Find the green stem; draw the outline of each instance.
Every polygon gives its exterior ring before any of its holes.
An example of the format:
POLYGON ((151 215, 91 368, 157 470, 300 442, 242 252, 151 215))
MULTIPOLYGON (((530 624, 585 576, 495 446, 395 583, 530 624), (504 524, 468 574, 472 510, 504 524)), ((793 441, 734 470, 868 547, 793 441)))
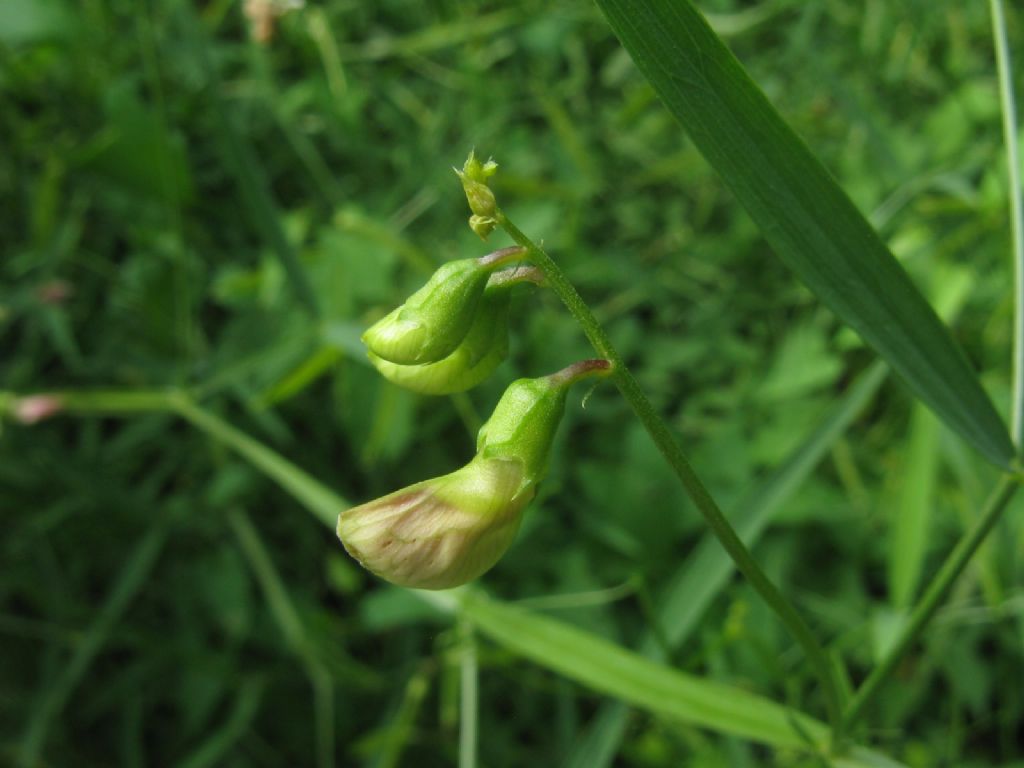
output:
POLYGON ((1002 110, 1003 128, 1008 174, 1008 194, 1011 212, 1011 234, 1013 246, 1014 280, 1015 287, 1013 349, 1013 404, 1011 418, 1011 433, 1019 451, 1024 437, 1024 191, 1021 184, 1017 136, 1016 110, 1013 89, 1011 60, 1002 0, 990 0, 993 37, 995 48, 1002 110))
POLYGON ((841 739, 839 687, 834 668, 806 623, 793 606, 761 570, 695 472, 665 423, 657 413, 588 306, 554 260, 522 232, 500 210, 495 213, 496 221, 516 243, 527 249, 528 259, 543 272, 551 289, 555 292, 579 323, 595 350, 612 364, 611 377, 682 484, 685 490, 741 573, 745 576, 802 647, 817 675, 825 695, 826 705, 836 741, 841 739))
POLYGON ((477 768, 478 724, 478 669, 476 651, 476 643, 472 626, 468 618, 462 615, 459 620, 460 654, 460 733, 459 768, 477 768))
POLYGON ((315 741, 317 746, 317 767, 322 768, 333 768, 335 747, 333 727, 334 695, 330 673, 320 660, 310 641, 306 628, 260 534, 246 513, 240 509, 228 509, 226 514, 228 522, 235 534, 239 547, 263 593, 266 602, 288 646, 298 657, 305 668, 313 691, 315 741))
POLYGON ((47 393, 59 400, 64 410, 72 412, 106 414, 150 412, 171 412, 175 411, 173 390, 92 390, 90 391, 79 391, 47 393))
POLYGON ((946 559, 917 606, 913 609, 908 622, 899 637, 882 662, 876 666, 855 693, 843 715, 841 723, 843 730, 849 730, 865 713, 867 705, 873 700, 905 654, 917 640, 940 606, 944 601, 953 585, 1000 517, 1007 504, 1018 488, 1019 478, 1015 476, 1004 476, 991 494, 974 526, 958 543, 946 559))

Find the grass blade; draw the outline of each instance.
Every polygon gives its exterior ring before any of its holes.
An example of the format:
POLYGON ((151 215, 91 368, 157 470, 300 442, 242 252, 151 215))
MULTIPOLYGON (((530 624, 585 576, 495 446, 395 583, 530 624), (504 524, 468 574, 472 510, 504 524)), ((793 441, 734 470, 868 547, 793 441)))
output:
MULTIPOLYGON (((825 748, 829 737, 828 728, 821 722, 744 690, 695 677, 654 662, 596 636, 558 621, 492 600, 473 590, 459 592, 455 607, 450 594, 426 593, 425 599, 462 612, 473 624, 476 629, 512 652, 602 693, 616 697, 659 716, 760 742, 775 747, 815 752, 825 748)), ((867 759, 886 761, 880 756, 860 751, 855 751, 832 764, 852 768, 871 764, 867 759)))
POLYGON ((932 309, 870 225, 820 163, 786 123, 689 0, 597 0, 613 30, 670 111, 681 122, 700 151, 725 180, 779 256, 821 300, 865 339, 937 415, 993 463, 1005 469, 1015 453, 1006 429, 966 359, 932 309))
POLYGON ((990 0, 993 36, 995 45, 1007 162, 1013 253, 1015 298, 1013 356, 1013 409, 1011 417, 1013 439, 1019 448, 1024 438, 1024 189, 1021 182, 1017 134, 1017 121, 1013 85, 1012 68, 1006 23, 1002 0, 990 0))
POLYGON ((166 520, 157 520, 144 535, 122 570, 97 615, 59 676, 43 695, 32 714, 23 740, 19 765, 32 766, 37 764, 50 724, 60 713, 75 689, 102 648, 111 631, 151 573, 167 539, 168 527, 166 520))
POLYGON ((323 523, 333 529, 337 522, 338 514, 349 505, 344 498, 316 480, 274 451, 210 412, 195 404, 192 400, 182 393, 172 393, 173 410, 197 428, 231 448, 298 500, 323 523))
POLYGON ((430 687, 430 677, 428 667, 422 664, 409 679, 398 707, 391 720, 373 739, 370 750, 376 755, 378 759, 365 763, 373 768, 399 768, 403 755, 415 741, 416 722, 430 687))
MULTIPOLYGON (((747 546, 752 546, 780 508, 803 483, 830 448, 867 404, 887 375, 888 369, 883 363, 877 362, 864 372, 806 440, 775 472, 744 495, 736 505, 736 512, 730 516, 741 538, 747 546)), ((670 648, 676 648, 689 636, 706 610, 734 572, 733 564, 714 538, 708 534, 669 581, 659 606, 658 623, 670 648)), ((611 764, 626 729, 628 710, 621 702, 606 703, 580 738, 565 764, 569 768, 602 768, 611 764)), ((663 659, 661 644, 651 631, 641 645, 640 652, 650 658, 663 659)))
POLYGON ((333 682, 328 671, 320 660, 286 586, 257 530, 245 512, 239 509, 232 509, 227 512, 227 521, 234 532, 240 548, 259 584, 269 608, 290 649, 297 654, 305 667, 313 693, 314 722, 317 748, 317 765, 321 768, 333 768, 335 748, 333 726, 334 699, 333 682))
POLYGON ((222 764, 230 751, 245 734, 258 712, 263 693, 263 683, 256 679, 249 679, 242 683, 232 709, 223 725, 212 733, 210 737, 179 763, 179 768, 205 768, 222 764))
POLYGON ((211 103, 218 130, 217 136, 224 161, 237 183, 241 201, 248 214, 252 224, 279 260, 298 301, 313 318, 319 319, 321 313, 316 292, 295 249, 286 234, 261 161, 237 121, 236 112, 224 101, 222 84, 215 63, 209 53, 204 31, 193 10, 186 4, 182 8, 196 60, 202 68, 211 92, 211 103))
MULTIPOLYGON (((888 575, 891 599, 896 608, 908 608, 913 600, 921 577, 933 515, 935 487, 941 463, 939 453, 940 425, 933 415, 919 404, 915 404, 911 413, 904 468, 900 478, 901 485, 891 531, 888 575)), ((933 276, 935 305, 943 319, 956 318, 975 283, 967 270, 936 271, 933 276)))
POLYGON ((934 502, 934 488, 939 465, 939 424, 932 414, 920 406, 915 406, 912 413, 910 432, 899 502, 895 510, 890 547, 889 578, 892 600, 896 607, 904 608, 911 605, 921 577, 934 502))
POLYGON ((476 642, 471 624, 464 619, 459 620, 460 654, 460 708, 459 727, 460 731, 459 750, 459 768, 477 768, 478 736, 478 666, 476 648, 476 642))
POLYGON ((896 639, 853 696, 843 716, 844 728, 851 728, 869 709, 869 705, 891 678, 900 661, 917 640, 948 596, 951 589, 1000 518, 1019 486, 1017 478, 1004 476, 993 490, 971 527, 957 543, 928 585, 921 598, 914 607, 896 639))
POLYGON ((248 563, 262 591, 270 612, 283 635, 289 648, 305 661, 315 661, 315 656, 304 625, 283 581, 280 576, 262 539, 246 513, 238 509, 232 509, 227 512, 227 520, 235 535, 240 549, 248 563))
POLYGON ((760 697, 719 683, 703 680, 663 666, 567 624, 488 599, 471 590, 462 597, 462 609, 477 629, 511 651, 603 693, 622 699, 661 716, 747 738, 777 747, 805 748, 806 744, 790 722, 793 716, 807 733, 824 745, 828 734, 824 725, 760 697))

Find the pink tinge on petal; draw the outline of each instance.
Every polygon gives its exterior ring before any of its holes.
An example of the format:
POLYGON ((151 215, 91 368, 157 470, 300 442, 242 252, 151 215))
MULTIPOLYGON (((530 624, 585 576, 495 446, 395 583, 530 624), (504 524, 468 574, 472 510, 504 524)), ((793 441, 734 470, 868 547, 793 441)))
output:
POLYGON ((30 425, 35 424, 56 414, 63 410, 63 401, 58 397, 51 395, 38 395, 20 398, 16 401, 12 410, 13 418, 21 424, 30 425))
POLYGON ((423 482, 344 512, 340 515, 337 532, 347 551, 370 571, 397 585, 426 589, 450 588, 476 578, 493 566, 512 542, 519 526, 521 511, 534 493, 520 491, 523 471, 519 462, 500 459, 472 463, 448 475, 423 482))

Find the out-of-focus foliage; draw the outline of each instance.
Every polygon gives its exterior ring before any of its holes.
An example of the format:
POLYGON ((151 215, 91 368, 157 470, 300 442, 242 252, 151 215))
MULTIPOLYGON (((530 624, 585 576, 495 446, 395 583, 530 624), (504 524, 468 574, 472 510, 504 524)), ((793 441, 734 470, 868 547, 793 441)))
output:
MULTIPOLYGON (((559 260, 596 312, 725 508, 798 448, 871 355, 774 260, 752 224, 654 97, 593 7, 579 2, 311 1, 274 19, 272 38, 256 43, 238 0, 10 0, 0 3, 0 390, 182 387, 356 503, 455 469, 472 455, 475 432, 511 379, 549 373, 591 353, 577 327, 551 296, 533 290, 513 299, 511 357, 484 386, 451 400, 419 397, 390 386, 369 366, 357 337, 445 261, 487 251, 466 225, 465 196, 452 170, 473 146, 502 166, 492 184, 504 209, 559 260)), ((239 458, 167 415, 64 420, 27 428, 7 423, 0 438, 0 558, 0 763, 45 732, 42 753, 50 765, 326 765, 452 765, 457 752, 457 634, 446 618, 358 569, 323 525, 239 458)), ((702 2, 702 6, 760 85, 872 220, 929 296, 963 285, 955 333, 998 404, 1007 403, 1011 302, 999 108, 986 4, 955 1, 702 2)), ((993 473, 948 432, 922 441, 904 388, 891 380, 818 471, 778 513, 754 554, 861 678, 902 623, 908 588, 925 581, 979 505, 993 473), (930 523, 909 543, 924 569, 890 586, 896 513, 928 505, 930 523), (907 461, 935 461, 924 481, 907 461), (928 482, 922 500, 904 481, 928 482)), ((508 601, 626 586, 614 602, 562 601, 551 613, 614 642, 633 646, 652 627, 651 605, 703 534, 700 521, 623 402, 604 386, 586 401, 573 394, 548 473, 514 546, 481 585, 508 601)), ((1024 661, 1023 512, 1016 505, 867 721, 883 750, 912 765, 1004 765, 1021 760, 1024 661)), ((486 643, 481 646, 481 765, 558 765, 602 699, 486 643)), ((734 580, 671 659, 684 669, 814 708, 821 705, 802 656, 750 589, 734 580)), ((636 714, 619 753, 622 765, 765 765, 766 755, 742 744, 636 714)), ((1012 8, 1010 39, 1024 61, 1024 18, 1012 8)))

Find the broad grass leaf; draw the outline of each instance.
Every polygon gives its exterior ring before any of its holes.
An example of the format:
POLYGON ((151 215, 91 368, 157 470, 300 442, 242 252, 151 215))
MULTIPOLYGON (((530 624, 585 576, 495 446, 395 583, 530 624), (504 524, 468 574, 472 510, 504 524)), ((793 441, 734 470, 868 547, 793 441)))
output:
POLYGON ((818 297, 866 340, 906 382, 912 391, 944 421, 993 463, 1006 468, 1015 453, 1006 429, 962 351, 912 281, 851 200, 771 104, 689 0, 597 0, 614 31, 665 104, 753 218, 776 253, 818 297))

